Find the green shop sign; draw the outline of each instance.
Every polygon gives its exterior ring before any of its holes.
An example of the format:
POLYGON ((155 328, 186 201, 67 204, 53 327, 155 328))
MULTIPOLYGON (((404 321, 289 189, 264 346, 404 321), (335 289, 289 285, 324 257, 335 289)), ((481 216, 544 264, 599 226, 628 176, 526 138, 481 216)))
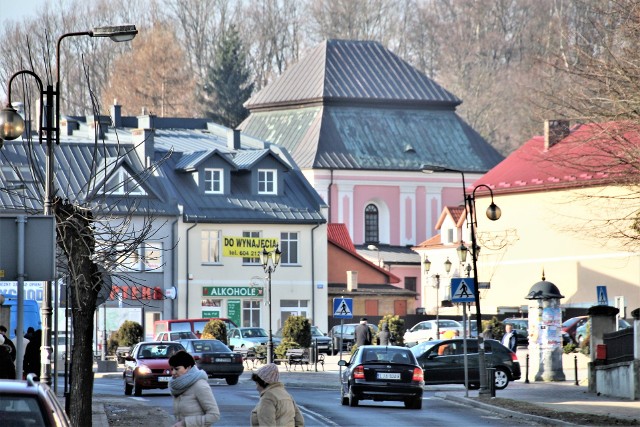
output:
POLYGON ((203 287, 203 291, 202 296, 209 297, 264 297, 264 292, 263 287, 244 287, 224 286, 219 287, 203 287))

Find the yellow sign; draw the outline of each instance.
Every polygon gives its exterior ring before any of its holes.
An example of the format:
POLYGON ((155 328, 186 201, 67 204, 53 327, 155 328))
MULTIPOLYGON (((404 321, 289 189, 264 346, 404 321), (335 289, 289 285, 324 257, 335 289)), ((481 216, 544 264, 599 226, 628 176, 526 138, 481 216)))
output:
POLYGON ((278 238, 263 238, 241 237, 223 237, 223 256, 228 257, 260 258, 259 257, 264 247, 269 251, 275 250, 275 249, 279 244, 278 238))

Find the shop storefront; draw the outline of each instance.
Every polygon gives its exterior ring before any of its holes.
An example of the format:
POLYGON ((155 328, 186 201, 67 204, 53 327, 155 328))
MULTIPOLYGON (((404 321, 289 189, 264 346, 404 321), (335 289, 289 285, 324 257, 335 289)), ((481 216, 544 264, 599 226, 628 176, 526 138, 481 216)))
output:
POLYGON ((260 327, 261 307, 264 300, 264 287, 243 286, 219 286, 205 287, 202 288, 201 314, 203 318, 225 317, 230 319, 240 326, 251 326, 260 327))

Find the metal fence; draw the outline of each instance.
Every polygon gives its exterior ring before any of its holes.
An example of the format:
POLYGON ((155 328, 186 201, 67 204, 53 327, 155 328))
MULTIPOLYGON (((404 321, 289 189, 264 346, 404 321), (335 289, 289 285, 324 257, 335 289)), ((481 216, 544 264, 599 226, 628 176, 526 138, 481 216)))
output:
POLYGON ((610 364, 622 362, 632 361, 634 353, 634 327, 630 328, 624 329, 615 332, 605 333, 603 337, 603 342, 606 346, 606 363, 610 364))

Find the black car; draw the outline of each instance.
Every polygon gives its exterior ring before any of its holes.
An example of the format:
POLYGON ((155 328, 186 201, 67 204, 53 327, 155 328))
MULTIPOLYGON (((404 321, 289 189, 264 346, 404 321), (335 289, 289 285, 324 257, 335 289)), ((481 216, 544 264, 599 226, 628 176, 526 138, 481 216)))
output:
POLYGON ((391 346, 373 346, 367 345, 358 348, 351 357, 350 361, 340 360, 337 364, 346 368, 341 371, 341 401, 343 405, 357 406, 360 400, 389 401, 403 401, 406 408, 421 409, 424 382, 423 371, 412 352, 407 347, 391 346))
MULTIPOLYGON (((445 340, 438 340, 423 342, 410 349, 423 369, 425 384, 465 384, 463 338, 445 340)), ((485 357, 487 361, 487 368, 495 368, 495 387, 499 390, 504 389, 512 381, 520 379, 521 375, 520 365, 516 354, 495 340, 485 340, 485 357)), ((469 389, 479 389, 479 372, 478 343, 477 339, 467 339, 467 357, 469 389)))
POLYGON ((234 352, 222 342, 216 339, 187 339, 178 341, 195 360, 198 368, 206 372, 209 378, 224 378, 229 386, 237 384, 240 376, 244 372, 244 367, 242 355, 234 352))
MULTIPOLYGON (((342 350, 350 351, 355 342, 355 329, 360 323, 349 323, 351 324, 336 325, 332 328, 329 334, 331 341, 331 354, 337 354, 340 348, 340 344, 342 341, 342 350)), ((369 327, 372 333, 372 337, 376 336, 378 332, 378 327, 373 324, 368 324, 369 327)))
POLYGON ((517 338, 517 346, 528 346, 529 341, 528 332, 528 319, 524 318, 507 318, 502 321, 503 324, 508 324, 512 325, 512 326, 517 338))

